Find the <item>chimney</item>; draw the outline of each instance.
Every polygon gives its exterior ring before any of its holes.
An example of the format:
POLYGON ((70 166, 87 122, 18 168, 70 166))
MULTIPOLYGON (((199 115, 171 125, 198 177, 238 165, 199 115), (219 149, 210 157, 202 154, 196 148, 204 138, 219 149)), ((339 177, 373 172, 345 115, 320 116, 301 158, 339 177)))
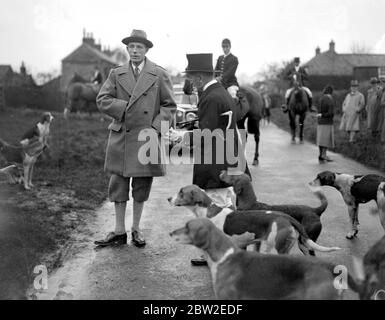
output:
POLYGON ((331 52, 335 52, 335 43, 332 39, 331 42, 329 44, 329 51, 331 52))
POLYGON ((315 51, 316 56, 320 54, 321 52, 320 48, 318 45, 315 51))
POLYGON ((20 69, 20 73, 21 75, 26 76, 26 68, 24 62, 25 61, 22 61, 20 69))

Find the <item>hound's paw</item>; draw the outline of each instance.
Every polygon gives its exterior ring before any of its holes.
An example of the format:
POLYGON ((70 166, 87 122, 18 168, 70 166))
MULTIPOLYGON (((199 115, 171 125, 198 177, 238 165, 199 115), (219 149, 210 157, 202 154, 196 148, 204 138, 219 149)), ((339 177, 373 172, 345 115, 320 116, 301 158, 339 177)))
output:
POLYGON ((25 190, 29 190, 32 188, 28 185, 24 185, 25 190))
POLYGON ((346 235, 346 238, 350 240, 351 240, 357 236, 358 232, 358 230, 354 230, 350 232, 346 235))

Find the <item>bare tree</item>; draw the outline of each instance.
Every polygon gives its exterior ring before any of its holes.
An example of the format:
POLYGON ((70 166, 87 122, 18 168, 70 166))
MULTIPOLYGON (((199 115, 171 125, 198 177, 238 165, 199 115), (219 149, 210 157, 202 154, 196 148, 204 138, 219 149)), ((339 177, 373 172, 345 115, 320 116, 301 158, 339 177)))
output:
POLYGON ((364 43, 353 42, 350 47, 350 49, 351 53, 356 54, 364 54, 371 53, 372 49, 364 43))

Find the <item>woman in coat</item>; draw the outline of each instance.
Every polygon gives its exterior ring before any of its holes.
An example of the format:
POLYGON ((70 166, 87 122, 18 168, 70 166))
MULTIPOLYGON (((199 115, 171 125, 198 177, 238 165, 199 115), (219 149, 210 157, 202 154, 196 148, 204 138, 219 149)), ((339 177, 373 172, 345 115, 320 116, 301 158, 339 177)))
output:
POLYGON ((324 89, 323 93, 318 110, 317 119, 318 117, 317 134, 317 144, 319 147, 319 158, 318 158, 320 162, 328 161, 332 161, 326 154, 328 149, 334 148, 335 144, 334 139, 334 131, 333 120, 334 114, 335 104, 334 100, 332 96, 333 90, 332 86, 328 85, 324 89))
POLYGON ((346 131, 349 135, 349 142, 354 142, 356 133, 360 130, 360 119, 359 115, 365 106, 365 99, 362 93, 358 91, 358 80, 351 80, 351 91, 346 97, 343 103, 342 109, 343 113, 341 120, 340 129, 346 131))

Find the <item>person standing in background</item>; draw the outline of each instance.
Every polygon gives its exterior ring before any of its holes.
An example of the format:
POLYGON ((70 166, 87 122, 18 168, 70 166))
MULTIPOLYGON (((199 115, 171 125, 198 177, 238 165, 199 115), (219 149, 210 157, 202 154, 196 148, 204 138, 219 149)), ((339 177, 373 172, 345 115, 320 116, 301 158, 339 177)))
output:
POLYGON ((320 104, 317 108, 318 112, 317 117, 317 144, 319 147, 319 156, 318 158, 320 163, 327 161, 333 161, 326 154, 328 149, 332 149, 335 145, 334 138, 334 131, 333 120, 334 114, 335 104, 334 100, 332 96, 333 90, 332 86, 328 85, 323 89, 323 94, 321 98, 320 104))
POLYGON ((379 87, 379 83, 378 78, 374 77, 370 79, 371 86, 368 90, 367 95, 367 101, 365 109, 367 113, 367 127, 371 132, 372 136, 375 137, 378 135, 378 115, 380 106, 381 94, 381 88, 379 87))
POLYGON ((365 106, 365 99, 362 93, 358 91, 358 80, 351 80, 351 91, 347 95, 343 103, 342 108, 343 114, 341 120, 340 126, 340 130, 346 131, 349 136, 349 142, 351 143, 355 142, 356 133, 360 131, 360 114, 365 106))

